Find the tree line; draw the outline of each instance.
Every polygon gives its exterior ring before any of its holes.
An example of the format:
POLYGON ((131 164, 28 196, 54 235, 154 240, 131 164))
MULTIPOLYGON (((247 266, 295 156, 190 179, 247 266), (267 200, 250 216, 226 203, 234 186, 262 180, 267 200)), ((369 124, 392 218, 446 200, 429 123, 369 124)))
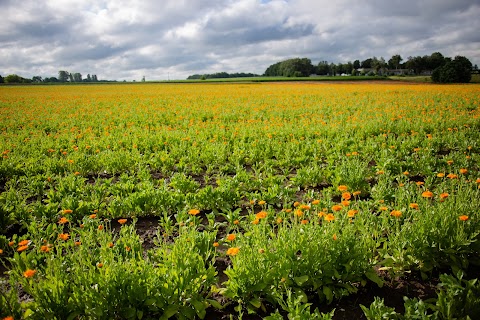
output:
POLYGON ((217 72, 219 73, 210 74, 206 74, 200 75, 202 74, 197 74, 191 75, 187 77, 187 80, 199 80, 223 78, 234 78, 251 77, 255 77, 259 76, 259 75, 251 73, 237 73, 217 72))
POLYGON ((362 61, 358 60, 351 62, 337 64, 326 61, 320 61, 317 65, 313 65, 310 59, 306 58, 295 58, 275 63, 269 66, 264 73, 264 76, 307 77, 311 75, 328 75, 332 76, 341 75, 408 75, 420 75, 424 74, 431 75, 434 82, 469 82, 471 78, 471 73, 478 73, 478 65, 472 66, 472 63, 465 57, 461 56, 457 56, 453 59, 445 56, 439 52, 435 52, 430 55, 410 57, 404 62, 403 58, 399 54, 393 55, 387 62, 383 57, 377 58, 375 56, 362 61))
POLYGON ((0 76, 0 83, 55 83, 59 82, 60 83, 65 83, 69 82, 73 83, 86 82, 99 82, 97 75, 93 74, 92 75, 88 74, 86 78, 83 78, 82 74, 77 72, 75 73, 70 73, 66 71, 62 70, 58 72, 58 77, 47 77, 43 78, 40 76, 33 76, 32 79, 24 78, 20 76, 15 74, 11 74, 5 77, 0 76))

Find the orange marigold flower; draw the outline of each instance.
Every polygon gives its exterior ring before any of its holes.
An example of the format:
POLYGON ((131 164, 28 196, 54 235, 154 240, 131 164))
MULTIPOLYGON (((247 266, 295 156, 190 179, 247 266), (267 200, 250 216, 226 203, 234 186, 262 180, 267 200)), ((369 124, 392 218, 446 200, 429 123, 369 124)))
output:
POLYGON ((188 215, 189 214, 194 216, 199 214, 201 212, 197 209, 191 209, 188 211, 188 215))
POLYGON ((251 200, 249 201, 250 205, 254 205, 255 204, 255 200, 251 200))
POLYGON ((108 244, 109 248, 112 248, 114 245, 115 244, 111 242, 108 244))
POLYGON ((73 164, 74 162, 75 161, 70 159, 66 161, 69 162, 67 163, 73 164))
POLYGON ((294 215, 298 217, 301 217, 303 215, 303 211, 299 209, 298 209, 294 211, 294 215))
POLYGON ((63 233, 59 234, 58 238, 59 236, 59 240, 60 239, 65 241, 69 239, 70 235, 67 233, 63 233))
POLYGON ((99 225, 98 228, 98 230, 103 230, 104 226, 103 225, 99 225))
POLYGON ((447 176, 447 178, 454 179, 458 178, 458 175, 457 174, 449 173, 447 176))
POLYGON ((417 181, 416 184, 418 186, 424 185, 424 182, 422 181, 417 181))
POLYGON ((464 168, 462 168, 458 171, 462 174, 464 174, 468 173, 468 170, 464 168))
POLYGON ((258 219, 256 219, 252 221, 252 224, 256 225, 261 221, 258 219))
POLYGON ((128 252, 132 250, 131 249, 129 246, 125 246, 125 250, 128 252))
POLYGON ((333 205, 331 209, 333 210, 331 211, 338 211, 342 210, 343 207, 340 205, 333 205))
POLYGON ((101 268, 105 265, 102 263, 98 263, 95 265, 99 268, 101 268))
POLYGON ((407 171, 404 171, 403 173, 404 175, 408 175, 411 174, 407 171))
POLYGON ((17 248, 17 251, 20 252, 24 251, 28 249, 28 246, 24 245, 26 246, 21 246, 17 248))
POLYGON ((14 320, 14 317, 12 316, 8 316, 2 319, 3 320, 14 320))
POLYGON ((296 207, 298 207, 300 204, 300 202, 296 202, 298 201, 294 202, 293 206, 296 207))
POLYGON ((13 241, 11 241, 7 244, 11 247, 16 243, 13 241))
POLYGON ((357 196, 361 194, 361 191, 355 191, 354 193, 353 191, 353 196, 357 196))
POLYGON ((319 211, 321 212, 318 212, 317 216, 318 214, 318 217, 322 217, 326 215, 327 214, 323 211, 319 211))
POLYGON ((0 249, 0 255, 3 254, 3 249, 0 249))
POLYGON ((391 211, 390 215, 391 215, 398 218, 399 217, 402 215, 402 212, 398 210, 394 210, 392 211, 391 211))
POLYGON ((28 269, 23 273, 23 275, 25 278, 29 278, 33 277, 36 273, 37 272, 36 270, 28 269))
POLYGON ((383 170, 380 170, 376 172, 377 175, 381 175, 385 173, 383 170))
POLYGON ((346 207, 350 205, 350 201, 346 200, 343 200, 342 202, 341 200, 341 204, 346 207))
POLYGON ((302 220, 301 219, 301 224, 304 225, 308 224, 308 220, 306 219, 302 220))
POLYGON ((469 218, 469 216, 465 215, 461 215, 459 218, 459 220, 463 221, 467 221, 469 218))
POLYGON ((388 209, 389 208, 385 206, 381 206, 380 208, 379 206, 379 210, 383 211, 387 211, 388 209))
POLYGON ((68 209, 64 209, 63 212, 65 214, 71 214, 73 211, 74 210, 68 209))
POLYGON ((347 216, 351 218, 355 216, 358 212, 358 210, 351 209, 351 211, 350 209, 347 213, 347 216))
POLYGON ((237 225, 241 222, 238 220, 234 220, 233 223, 235 225, 237 225))
POLYGON ((427 198, 432 198, 434 196, 432 192, 427 190, 428 191, 425 191, 422 193, 422 197, 427 198))
POLYGON ((409 206, 411 209, 418 209, 419 207, 420 206, 416 203, 410 203, 409 206))
POLYGON ((438 172, 437 177, 442 178, 445 176, 445 173, 439 173, 438 172))
POLYGON ((279 224, 283 222, 283 219, 280 217, 279 216, 276 220, 277 224, 279 224))
POLYGON ((327 221, 330 222, 335 220, 335 216, 332 214, 328 214, 323 218, 327 221))
POLYGON ((350 200, 351 198, 351 194, 349 192, 346 192, 342 193, 342 198, 345 200, 350 200))
POLYGON ((213 245, 214 247, 218 247, 219 245, 219 243, 218 242, 214 242, 213 245))
POLYGON ((117 220, 119 224, 123 225, 124 224, 127 222, 127 219, 119 219, 117 220))
POLYGON ((332 238, 335 242, 337 240, 337 236, 335 233, 332 238))
POLYGON ((227 255, 234 256, 238 254, 240 250, 238 247, 231 247, 233 248, 229 248, 226 253, 227 255))
POLYGON ((80 175, 81 173, 77 171, 73 173, 75 174, 73 175, 80 175))
POLYGON ((345 185, 339 185, 337 189, 339 190, 337 191, 344 192, 348 190, 348 187, 345 185))
POLYGON ((98 216, 95 214, 91 214, 90 213, 89 218, 94 219, 98 216))
POLYGON ((256 216, 257 219, 262 219, 267 217, 267 212, 263 211, 261 211, 257 213, 256 216))
POLYGON ((231 234, 227 235, 227 240, 230 241, 234 241, 236 237, 236 235, 234 234, 231 234))
POLYGON ((18 243, 18 246, 25 246, 29 245, 30 241, 31 240, 26 239, 21 241, 18 243))
POLYGON ((443 193, 442 192, 439 196, 441 200, 442 198, 442 200, 447 198, 448 196, 449 198, 449 193, 445 193, 447 192, 443 193))
POLYGON ((48 246, 45 245, 41 246, 40 251, 41 249, 41 251, 46 253, 50 251, 50 248, 48 246))
POLYGON ((69 222, 67 218, 65 217, 61 217, 63 218, 60 218, 58 223, 61 224, 65 224, 69 222))
POLYGON ((262 200, 257 203, 261 206, 267 203, 265 202, 267 201, 262 200))
POLYGON ((76 246, 80 246, 81 245, 81 241, 76 241, 75 244, 76 246))
POLYGON ((477 178, 476 181, 477 184, 480 184, 480 178, 477 178))
POLYGON ((302 205, 301 204, 300 209, 305 210, 310 210, 311 207, 308 205, 302 205))
POLYGON ((455 162, 452 160, 447 160, 447 164, 450 165, 451 165, 455 162))
POLYGON ((320 200, 313 200, 312 203, 312 205, 318 205, 320 202, 320 200))
POLYGON ((289 208, 287 209, 283 210, 287 213, 293 212, 291 211, 293 210, 289 208))

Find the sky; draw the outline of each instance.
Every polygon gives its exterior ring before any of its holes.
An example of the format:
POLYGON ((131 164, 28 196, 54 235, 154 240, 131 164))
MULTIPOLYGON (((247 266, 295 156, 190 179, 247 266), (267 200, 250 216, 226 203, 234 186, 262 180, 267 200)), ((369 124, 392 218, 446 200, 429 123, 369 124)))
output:
POLYGON ((409 56, 428 55, 437 51, 448 57, 465 56, 474 64, 480 63, 480 0, 238 0, 97 0, 0 0, 1 21, 0 26, 0 75, 17 74, 25 78, 58 76, 58 71, 79 72, 85 78, 87 74, 96 74, 98 79, 138 81, 144 76, 149 80, 185 79, 188 75, 221 72, 247 72, 262 74, 269 65, 289 58, 302 57, 310 58, 313 64, 323 61, 342 63, 374 57, 384 57, 386 61, 397 53, 406 61, 409 56))

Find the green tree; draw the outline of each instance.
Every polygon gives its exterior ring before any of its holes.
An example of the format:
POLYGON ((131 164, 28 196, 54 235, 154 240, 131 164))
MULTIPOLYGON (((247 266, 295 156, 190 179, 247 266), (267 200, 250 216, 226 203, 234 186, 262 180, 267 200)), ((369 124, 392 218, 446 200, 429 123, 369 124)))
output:
POLYGON ((11 74, 7 76, 6 76, 4 80, 6 84, 7 83, 23 83, 24 81, 22 80, 25 80, 21 77, 15 74, 11 74))
POLYGON ((435 69, 432 75, 432 81, 439 83, 466 83, 470 82, 471 78, 472 63, 466 57, 460 56, 456 56, 453 60, 449 61, 444 65, 435 69))
POLYGON ((327 61, 320 61, 317 66, 317 71, 316 71, 318 75, 325 75, 329 74, 329 65, 327 61))
POLYGON ((61 82, 67 82, 69 77, 69 73, 66 71, 62 70, 58 72, 58 81, 61 82))
POLYGON ((38 83, 43 81, 41 76, 35 76, 33 77, 32 78, 32 82, 34 82, 38 83))
POLYGON ((397 55, 394 55, 389 59, 388 64, 389 68, 394 69, 399 69, 400 67, 401 62, 403 59, 399 54, 395 54, 397 55))
POLYGON ((2 76, 0 74, 0 83, 4 83, 4 80, 2 76))
POLYGON ((361 65, 359 60, 355 60, 353 63, 353 67, 354 69, 358 69, 362 66, 361 65))
POLYGON ((74 73, 73 76, 74 83, 75 82, 82 82, 82 76, 81 74, 77 72, 78 73, 74 73))

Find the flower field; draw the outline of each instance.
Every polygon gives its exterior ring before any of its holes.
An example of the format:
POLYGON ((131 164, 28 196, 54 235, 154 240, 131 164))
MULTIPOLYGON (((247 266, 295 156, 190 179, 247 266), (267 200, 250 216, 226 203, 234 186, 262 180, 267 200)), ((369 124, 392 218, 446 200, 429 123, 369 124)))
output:
POLYGON ((434 298, 427 301, 408 296, 402 309, 393 309, 379 297, 370 305, 362 305, 362 316, 372 319, 431 319, 472 318, 480 314, 480 271, 480 85, 414 85, 389 83, 321 83, 135 84, 0 87, 0 260, 6 272, 0 279, 0 319, 214 319, 213 314, 240 319, 339 319, 335 305, 361 294, 365 288, 380 288, 413 274, 426 283, 438 278, 439 285, 434 298), (146 234, 138 232, 139 222, 155 221, 146 234))

